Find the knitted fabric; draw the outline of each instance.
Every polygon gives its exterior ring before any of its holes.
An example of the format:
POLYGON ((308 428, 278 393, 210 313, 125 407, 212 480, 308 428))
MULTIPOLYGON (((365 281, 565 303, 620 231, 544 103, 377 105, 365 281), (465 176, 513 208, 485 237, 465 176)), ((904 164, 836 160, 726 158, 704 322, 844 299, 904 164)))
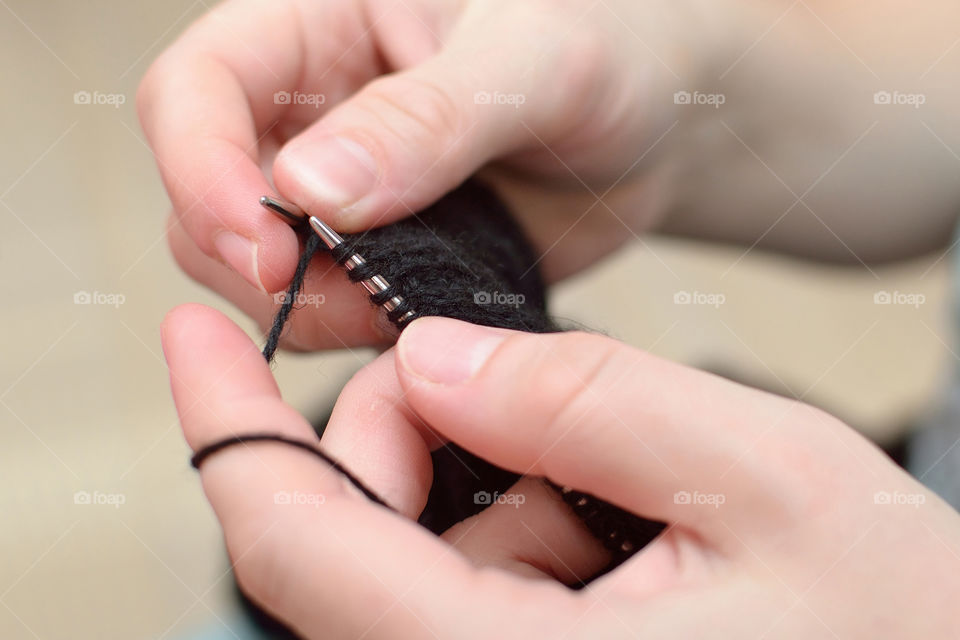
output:
POLYGON ((417 314, 450 317, 478 324, 532 332, 559 331, 547 314, 544 284, 535 265, 536 259, 522 232, 493 193, 476 182, 468 182, 430 207, 395 224, 345 238, 345 243, 331 253, 341 263, 353 253, 361 254, 367 263, 348 272, 350 279, 356 282, 380 273, 392 284, 392 290, 372 297, 374 304, 387 299, 395 292, 402 294, 406 305, 387 315, 401 329, 413 319, 397 321, 409 308, 417 314))

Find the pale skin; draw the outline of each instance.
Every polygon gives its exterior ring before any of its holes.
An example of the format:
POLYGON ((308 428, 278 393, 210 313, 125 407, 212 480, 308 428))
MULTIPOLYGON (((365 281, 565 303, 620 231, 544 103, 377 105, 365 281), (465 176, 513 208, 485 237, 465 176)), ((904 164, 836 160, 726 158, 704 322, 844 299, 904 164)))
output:
MULTIPOLYGON (((544 256, 542 266, 551 282, 588 265, 638 232, 660 230, 771 247, 816 257, 868 261, 915 254, 945 244, 960 204, 956 180, 958 51, 960 9, 952 2, 808 3, 579 1, 231 1, 195 25, 151 67, 138 96, 139 112, 172 201, 169 241, 182 268, 266 326, 297 261, 297 237, 286 224, 258 208, 257 197, 276 191, 345 232, 388 223, 430 203, 477 170, 509 201, 544 256), (923 111, 874 104, 874 91, 897 90, 926 95, 923 111), (677 90, 723 93, 724 108, 684 108, 671 99, 677 90), (291 106, 276 93, 323 97, 291 106), (513 104, 489 104, 477 92, 507 97, 513 104)), ((480 329, 451 320, 423 319, 350 382, 340 399, 322 444, 397 509, 396 515, 368 502, 320 461, 276 443, 236 447, 210 458, 201 474, 244 588, 306 637, 718 637, 949 637, 960 624, 951 604, 960 568, 960 517, 833 416, 652 357, 606 338, 577 334, 532 336, 480 329), (561 586, 602 567, 605 555, 555 497, 531 476, 514 489, 527 499, 521 507, 497 505, 438 538, 413 525, 430 485, 429 451, 448 438, 508 469, 576 486, 642 515, 672 524, 664 535, 622 567, 577 594, 561 586), (276 505, 278 490, 325 497, 321 505, 276 505), (677 492, 714 497, 712 505, 677 502, 677 492)), ((310 424, 282 401, 268 368, 250 340, 218 312, 191 305, 171 312, 162 329, 174 393, 187 439, 194 448, 231 434, 271 429, 310 440, 310 424)), ((381 343, 388 339, 362 294, 323 258, 315 260, 306 287, 335 302, 295 313, 286 347, 306 350, 381 343)))

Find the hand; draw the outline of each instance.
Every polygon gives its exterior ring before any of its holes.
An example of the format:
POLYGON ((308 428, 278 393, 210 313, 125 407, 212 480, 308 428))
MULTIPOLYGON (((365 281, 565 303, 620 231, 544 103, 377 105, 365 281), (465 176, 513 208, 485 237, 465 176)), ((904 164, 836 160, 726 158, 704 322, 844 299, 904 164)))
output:
MULTIPOLYGON (((690 61, 704 58, 713 39, 702 24, 718 24, 711 2, 608 0, 599 7, 586 2, 414 0, 402 3, 374 0, 261 1, 231 0, 206 15, 154 63, 137 94, 139 113, 173 204, 168 237, 177 261, 193 278, 218 291, 266 327, 277 307, 271 295, 289 283, 298 256, 295 232, 257 204, 259 195, 273 193, 269 175, 281 194, 346 233, 385 224, 425 207, 492 160, 501 160, 487 178, 513 202, 541 253, 547 278, 554 280, 583 266, 632 237, 625 229, 647 228, 663 207, 663 162, 670 144, 655 145, 674 121, 672 96, 679 72, 690 82, 697 72, 690 61)), ((379 342, 384 338, 363 295, 323 259, 309 272, 307 293, 321 290, 332 303, 296 314, 285 346, 310 349, 379 342)))
MULTIPOLYGON (((222 525, 238 579, 249 594, 307 638, 640 637, 673 638, 954 637, 960 621, 953 604, 960 567, 960 517, 853 430, 815 409, 665 361, 602 337, 578 333, 536 335, 484 328, 448 319, 426 318, 411 323, 393 349, 360 372, 342 392, 322 445, 397 509, 397 514, 372 504, 322 462, 299 450, 271 442, 232 447, 210 457, 201 468, 202 484, 222 525), (431 474, 428 451, 447 438, 506 468, 586 490, 636 513, 671 524, 659 538, 623 565, 578 593, 558 585, 595 572, 606 558, 556 497, 530 476, 521 480, 502 501, 437 538, 412 522, 425 502, 431 474)), ((315 441, 311 426, 282 400, 268 368, 252 342, 220 313, 193 304, 171 312, 162 330, 174 395, 187 439, 194 449, 232 434, 269 431, 315 441)))

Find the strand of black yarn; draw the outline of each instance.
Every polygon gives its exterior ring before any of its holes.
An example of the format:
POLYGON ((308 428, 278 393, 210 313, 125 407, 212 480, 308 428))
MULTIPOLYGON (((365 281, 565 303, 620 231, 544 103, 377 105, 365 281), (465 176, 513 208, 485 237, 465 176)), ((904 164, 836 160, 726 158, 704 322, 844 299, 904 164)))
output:
POLYGON ((269 364, 273 361, 282 332, 300 294, 302 289, 306 272, 313 257, 321 245, 321 240, 316 234, 310 233, 305 242, 305 246, 299 261, 293 278, 289 286, 269 332, 262 353, 269 364))
MULTIPOLYGON (((203 462, 213 454, 232 446, 257 442, 278 442, 304 450, 320 458, 335 470, 344 476, 347 480, 370 500, 389 509, 393 509, 388 503, 367 486, 341 463, 311 443, 271 433, 251 433, 231 436, 214 442, 197 450, 191 459, 191 465, 198 470, 203 462)), ((289 317, 302 290, 307 269, 313 257, 321 245, 320 238, 311 232, 307 239, 292 280, 286 291, 285 296, 271 326, 262 354, 268 363, 272 362, 278 347, 280 337, 289 317)))
POLYGON ((321 459, 345 477, 369 499, 378 504, 390 508, 388 504, 339 462, 312 444, 307 442, 271 433, 251 433, 234 436, 217 441, 198 450, 191 459, 191 464, 195 469, 199 470, 202 463, 210 456, 222 450, 232 446, 257 442, 278 442, 304 450, 316 456, 321 459))

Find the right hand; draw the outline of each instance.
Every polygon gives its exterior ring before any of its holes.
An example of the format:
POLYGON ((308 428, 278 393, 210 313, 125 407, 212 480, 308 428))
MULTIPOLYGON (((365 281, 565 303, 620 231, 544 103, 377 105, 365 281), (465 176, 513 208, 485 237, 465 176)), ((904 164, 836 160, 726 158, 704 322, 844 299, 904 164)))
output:
MULTIPOLYGON (((281 195, 347 233, 385 224, 423 208, 492 161, 488 178, 516 209, 539 252, 548 281, 583 267, 650 225, 664 210, 668 162, 675 82, 696 82, 692 61, 708 58, 711 39, 702 25, 726 12, 695 0, 608 0, 600 5, 572 1, 414 0, 398 4, 377 0, 258 1, 229 0, 199 21, 153 64, 138 93, 139 113, 174 207, 168 235, 176 259, 191 277, 221 293, 266 327, 278 306, 271 294, 287 286, 299 256, 295 231, 259 206, 258 196, 273 193, 270 174, 281 195)), ((330 303, 294 315, 285 347, 312 349, 381 342, 384 338, 364 294, 326 261, 318 260, 308 275, 306 293, 322 289, 330 303)))
MULTIPOLYGON (((891 462, 882 452, 844 424, 817 409, 653 357, 609 338, 581 333, 533 334, 483 327, 445 318, 418 318, 391 348, 357 374, 340 395, 320 445, 398 511, 373 504, 327 465, 298 449, 269 442, 231 447, 212 456, 201 466, 202 485, 221 523, 238 580, 248 594, 305 638, 872 638, 956 639, 960 620, 955 604, 960 566, 960 515, 891 462), (436 537, 414 522, 427 500, 433 473, 429 451, 447 439, 514 473, 527 474, 493 505, 436 537), (602 569, 608 557, 566 505, 535 476, 577 487, 638 514, 671 524, 657 539, 618 568, 578 592, 561 587, 602 569)), ((173 392, 186 438, 194 449, 237 434, 268 431, 317 444, 311 425, 282 399, 268 366, 246 335, 219 312, 195 304, 170 312, 161 330, 173 392)))

